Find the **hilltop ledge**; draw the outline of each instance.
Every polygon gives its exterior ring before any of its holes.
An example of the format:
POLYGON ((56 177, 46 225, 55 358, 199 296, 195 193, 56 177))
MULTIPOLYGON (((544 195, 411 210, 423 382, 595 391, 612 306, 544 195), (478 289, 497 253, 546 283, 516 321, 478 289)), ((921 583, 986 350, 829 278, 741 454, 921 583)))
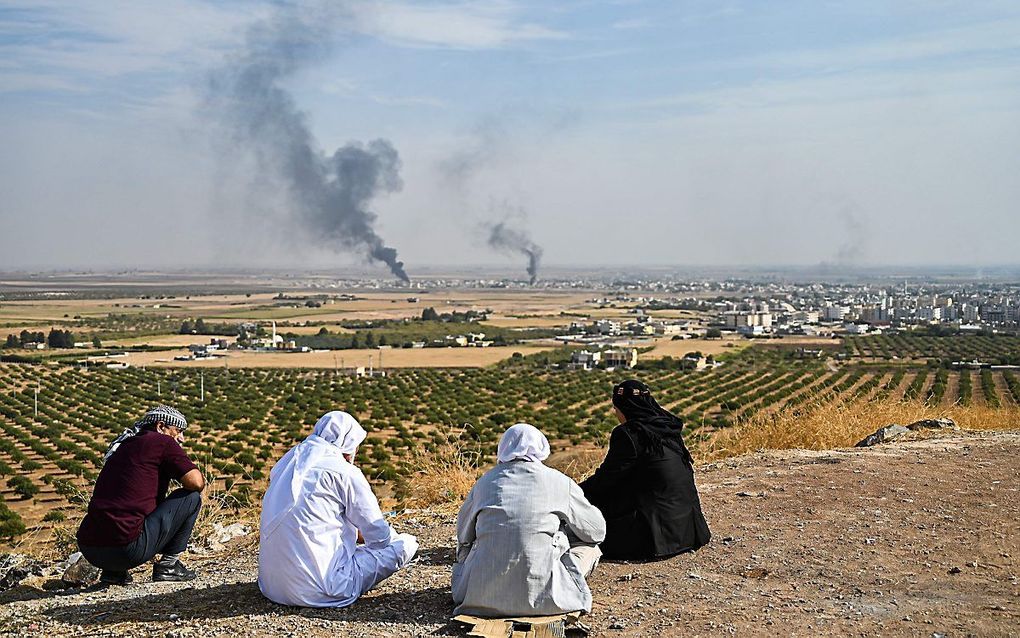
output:
MULTIPOLYGON (((792 451, 755 453, 700 467, 699 482, 713 533, 713 543, 697 553, 649 564, 603 563, 593 577, 594 611, 586 620, 596 636, 701 635, 739 634, 783 635, 1006 635, 1020 624, 1020 539, 1015 531, 1020 509, 1020 432, 944 431, 925 439, 822 452, 792 451)), ((424 510, 401 514, 397 526, 419 536, 423 547, 416 563, 346 610, 304 610, 273 605, 260 596, 255 585, 257 551, 251 534, 219 554, 191 559, 201 570, 201 579, 189 584, 149 583, 144 569, 139 583, 127 588, 57 593, 22 586, 0 595, 0 635, 43 636, 79 635, 184 636, 423 636, 464 635, 450 621, 449 581, 455 511, 424 510)))

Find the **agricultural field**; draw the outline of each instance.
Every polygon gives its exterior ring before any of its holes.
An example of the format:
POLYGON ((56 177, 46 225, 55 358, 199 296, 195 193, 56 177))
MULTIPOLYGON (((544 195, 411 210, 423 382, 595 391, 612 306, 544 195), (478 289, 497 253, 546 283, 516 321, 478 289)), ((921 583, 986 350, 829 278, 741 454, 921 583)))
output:
MULTIPOLYGON (((188 355, 188 350, 183 348, 163 351, 144 351, 130 352, 114 358, 95 358, 92 363, 122 362, 133 366, 187 368, 293 368, 347 369, 358 367, 384 367, 388 370, 399 368, 470 368, 485 367, 518 355, 529 355, 548 350, 549 346, 493 346, 485 348, 438 348, 348 349, 332 351, 286 352, 227 351, 220 356, 189 361, 175 361, 174 356, 188 355)), ((192 338, 192 343, 200 340, 192 338)))
POLYGON ((1020 337, 1003 335, 956 335, 938 336, 903 333, 885 334, 845 338, 845 352, 848 356, 871 360, 891 361, 900 360, 918 361, 923 360, 956 361, 976 359, 991 364, 1020 364, 1020 337))
MULTIPOLYGON (((191 419, 187 448, 221 492, 243 501, 256 497, 271 464, 308 432, 318 416, 331 409, 345 409, 360 419, 370 435, 357 454, 360 464, 385 495, 396 493, 415 455, 453 443, 488 460, 503 429, 514 422, 527 421, 547 432, 557 452, 599 446, 615 424, 608 395, 610 386, 625 376, 618 372, 551 370, 557 351, 515 358, 484 368, 394 370, 384 378, 355 378, 329 369, 245 368, 131 368, 116 370, 47 365, 0 364, 0 528, 12 529, 2 514, 10 510, 30 529, 41 533, 75 515, 100 466, 107 443, 152 404, 164 402, 177 406, 191 419)), ((796 349, 757 344, 719 356, 726 362, 713 370, 695 371, 655 367, 625 373, 648 382, 662 404, 685 418, 693 445, 710 433, 765 410, 802 410, 837 397, 865 400, 912 400, 938 406, 966 405, 1005 407, 1020 405, 1020 374, 1010 370, 954 371, 926 366, 837 364, 830 358, 797 358, 796 349)))
MULTIPOLYGON (((137 297, 119 294, 94 296, 89 291, 0 297, 0 356, 5 361, 24 363, 47 361, 70 362, 112 352, 128 354, 117 361, 140 366, 178 366, 173 357, 185 355, 188 345, 207 343, 212 335, 235 341, 243 324, 257 324, 257 334, 267 335, 275 322, 279 334, 302 348, 345 352, 335 356, 331 352, 308 354, 230 352, 226 357, 185 364, 197 367, 244 367, 325 368, 354 367, 382 357, 387 367, 485 367, 519 353, 526 355, 555 344, 549 339, 566 331, 568 324, 597 316, 632 321, 634 302, 606 303, 594 300, 592 292, 507 289, 392 291, 355 290, 343 293, 333 290, 284 287, 276 293, 189 294, 185 291, 140 290, 137 297), (514 347, 461 352, 443 347, 451 338, 468 333, 483 333, 494 345, 514 347), (46 341, 50 331, 65 331, 72 348, 53 343, 41 350, 29 346, 38 341, 46 341), (373 351, 374 345, 392 345, 393 353, 373 351), (415 343, 426 343, 428 352, 411 349, 415 343)), ((694 311, 652 311, 696 318, 694 311)), ((678 346, 668 346, 651 357, 670 355, 678 346)))
MULTIPOLYGON (((397 321, 419 317, 425 307, 433 307, 440 313, 488 311, 490 328, 554 328, 590 316, 596 306, 588 302, 589 294, 576 292, 515 290, 442 291, 402 292, 357 292, 351 299, 338 296, 339 291, 326 293, 320 289, 289 289, 281 293, 201 295, 146 295, 96 299, 61 296, 56 298, 0 300, 0 337, 26 329, 38 330, 54 327, 69 329, 84 338, 125 339, 176 334, 183 320, 202 318, 211 323, 235 325, 244 322, 278 323, 282 327, 293 327, 304 333, 312 326, 342 327, 343 322, 381 320, 397 321)), ((618 307, 599 310, 600 315, 620 319, 627 318, 628 303, 618 307)))

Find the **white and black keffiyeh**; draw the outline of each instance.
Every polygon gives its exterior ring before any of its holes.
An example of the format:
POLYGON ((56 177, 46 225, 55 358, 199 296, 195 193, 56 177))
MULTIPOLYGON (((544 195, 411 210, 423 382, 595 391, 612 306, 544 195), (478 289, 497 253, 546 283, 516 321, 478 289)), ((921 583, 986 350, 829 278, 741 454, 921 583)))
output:
POLYGON ((115 452, 124 441, 140 433, 145 426, 161 422, 166 425, 175 427, 183 431, 187 426, 187 420, 181 412, 171 406, 160 405, 150 409, 137 421, 114 440, 104 455, 104 463, 115 452))

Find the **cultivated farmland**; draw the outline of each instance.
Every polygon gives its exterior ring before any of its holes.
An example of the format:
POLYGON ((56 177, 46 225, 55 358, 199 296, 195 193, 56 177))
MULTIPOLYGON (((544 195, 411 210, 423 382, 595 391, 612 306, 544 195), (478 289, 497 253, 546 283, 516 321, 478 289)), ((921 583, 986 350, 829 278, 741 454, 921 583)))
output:
POLYGON ((388 377, 360 379, 327 370, 291 369, 90 369, 36 365, 0 364, 0 496, 29 528, 53 526, 77 509, 75 502, 98 472, 107 443, 152 404, 164 402, 178 406, 195 425, 188 432, 187 448, 219 488, 245 501, 262 482, 272 464, 290 445, 306 436, 318 416, 331 409, 345 409, 358 417, 370 434, 357 456, 366 473, 389 491, 408 470, 406 464, 414 454, 455 442, 489 458, 504 427, 521 420, 533 423, 548 434, 556 450, 601 445, 614 424, 607 390, 625 375, 639 377, 652 386, 662 404, 685 417, 690 441, 763 410, 802 409, 839 397, 866 400, 912 400, 946 407, 957 404, 1012 408, 1020 404, 1020 374, 1010 370, 957 371, 905 365, 833 365, 830 359, 797 357, 796 350, 757 345, 729 355, 724 366, 699 372, 666 367, 622 373, 551 370, 531 356, 482 369, 412 369, 393 371, 388 377))
POLYGON ((906 332, 845 338, 845 352, 850 356, 868 359, 889 361, 898 360, 971 360, 975 359, 989 363, 1004 364, 1009 363, 1020 364, 1020 337, 1003 335, 949 335, 945 336, 917 335, 906 332))

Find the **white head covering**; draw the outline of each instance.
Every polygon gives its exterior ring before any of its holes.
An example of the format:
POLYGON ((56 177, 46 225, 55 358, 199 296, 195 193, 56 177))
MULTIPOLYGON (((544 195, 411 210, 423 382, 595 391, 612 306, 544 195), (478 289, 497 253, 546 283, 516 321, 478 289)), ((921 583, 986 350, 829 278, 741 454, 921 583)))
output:
POLYGON ((358 445, 366 438, 367 433, 351 415, 342 411, 331 411, 320 418, 316 424, 312 434, 285 454, 272 469, 270 475, 270 486, 263 499, 262 522, 263 537, 273 531, 293 508, 304 498, 305 479, 316 470, 333 468, 338 469, 347 463, 341 454, 354 454, 358 445))
POLYGON ((504 463, 515 460, 538 461, 544 461, 550 454, 550 446, 546 437, 535 427, 526 423, 519 423, 509 427, 502 436, 498 445, 498 463, 504 463))
POLYGON ((344 411, 331 411, 322 416, 315 425, 312 435, 340 449, 341 453, 353 455, 360 444, 366 438, 367 434, 354 417, 344 411))

